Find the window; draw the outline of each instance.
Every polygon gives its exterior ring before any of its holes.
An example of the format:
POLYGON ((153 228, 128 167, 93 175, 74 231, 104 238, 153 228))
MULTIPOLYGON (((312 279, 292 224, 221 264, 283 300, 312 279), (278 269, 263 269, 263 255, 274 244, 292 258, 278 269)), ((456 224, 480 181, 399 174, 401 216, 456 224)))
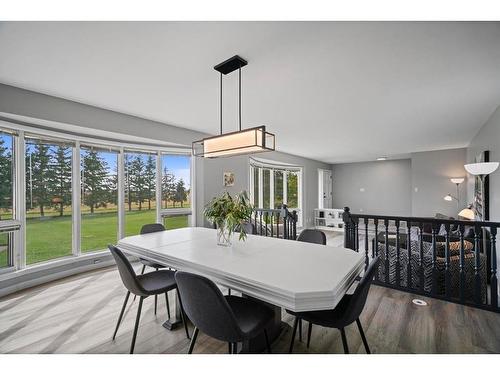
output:
POLYGON ((89 144, 89 137, 39 129, 34 126, 13 124, 2 121, 0 132, 0 273, 18 270, 29 266, 70 256, 76 257, 82 254, 105 250, 122 236, 137 235, 144 224, 164 221, 168 230, 191 225, 192 218, 191 157, 185 149, 169 149, 127 144, 124 150, 121 142, 104 140, 89 144))
POLYGON ((189 217, 191 214, 191 157, 187 155, 169 154, 162 154, 162 184, 161 188, 162 204, 162 215, 164 219, 164 224, 167 230, 180 228, 189 226, 189 217))
POLYGON ((25 163, 26 177, 26 264, 31 264, 70 255, 72 254, 72 210, 71 201, 72 147, 66 144, 34 138, 27 138, 25 163))
POLYGON ((295 210, 299 212, 298 219, 299 227, 301 224, 301 213, 302 201, 301 190, 302 168, 293 166, 275 165, 258 161, 251 158, 250 173, 250 198, 254 205, 259 208, 279 208, 282 204, 286 204, 290 210, 295 210))
POLYGON ((118 180, 117 167, 117 152, 109 150, 96 149, 92 147, 81 147, 81 200, 82 204, 81 211, 81 252, 87 252, 107 249, 107 244, 116 243, 118 230, 117 184, 118 180))
POLYGON ((12 220, 13 196, 13 135, 0 131, 0 209, 0 220, 12 220))
POLYGON ((125 169, 124 180, 125 198, 124 202, 125 206, 125 236, 140 234, 140 230, 143 225, 156 222, 156 154, 125 152, 124 157, 124 163, 125 169))

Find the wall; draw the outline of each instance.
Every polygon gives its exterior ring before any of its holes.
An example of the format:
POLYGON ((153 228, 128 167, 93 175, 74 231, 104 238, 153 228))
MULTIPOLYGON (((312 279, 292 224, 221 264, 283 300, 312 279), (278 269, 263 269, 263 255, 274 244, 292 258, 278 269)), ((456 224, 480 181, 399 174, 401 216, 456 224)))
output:
POLYGON ((453 177, 465 177, 466 173, 463 166, 466 160, 466 149, 452 149, 436 151, 413 153, 409 159, 359 163, 337 164, 332 166, 333 174, 333 197, 334 207, 341 208, 348 205, 353 213, 363 212, 372 214, 405 215, 431 217, 438 213, 456 217, 459 210, 466 206, 466 183, 460 184, 460 203, 458 209, 456 201, 450 202, 443 200, 444 196, 449 193, 456 197, 456 187, 449 179, 453 177))
POLYGON ((333 208, 350 207, 352 213, 382 214, 389 215, 411 215, 411 162, 408 158, 401 160, 392 160, 373 162, 338 164, 332 165, 333 175, 333 208))
MULTIPOLYGON (((226 171, 235 173, 235 186, 226 188, 231 194, 237 193, 243 190, 248 190, 249 184, 249 156, 240 156, 231 158, 211 159, 204 160, 204 196, 206 202, 224 190, 223 181, 223 172, 226 171)), ((303 203, 303 227, 309 227, 313 225, 314 208, 317 208, 318 202, 318 168, 329 169, 329 165, 321 162, 280 152, 270 152, 255 156, 269 161, 290 164, 303 167, 302 189, 303 203)))
MULTIPOLYGON (((490 161, 495 162, 500 161, 500 105, 490 118, 480 130, 470 143, 467 149, 467 163, 473 163, 476 155, 483 151, 490 150, 490 161)), ((489 175, 490 221, 500 222, 500 169, 489 175)), ((468 176, 467 187, 468 194, 467 195, 469 204, 473 201, 474 185, 474 180, 473 176, 468 176)))
POLYGON ((420 217, 434 216, 435 213, 439 213, 456 218, 459 211, 466 207, 467 187, 465 182, 459 185, 460 200, 459 204, 454 200, 450 202, 443 199, 448 193, 453 196, 457 196, 456 187, 450 180, 450 178, 457 177, 466 177, 466 172, 463 165, 466 164, 466 149, 462 148, 460 149, 455 149, 425 152, 413 153, 411 157, 412 183, 412 215, 420 217))

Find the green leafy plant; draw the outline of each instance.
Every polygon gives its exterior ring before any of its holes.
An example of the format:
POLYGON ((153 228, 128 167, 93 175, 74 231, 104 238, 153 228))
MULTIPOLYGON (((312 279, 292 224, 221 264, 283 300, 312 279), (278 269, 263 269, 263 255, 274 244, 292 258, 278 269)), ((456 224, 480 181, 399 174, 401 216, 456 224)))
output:
POLYGON ((224 227, 228 230, 230 234, 236 230, 240 230, 239 240, 245 240, 247 235, 245 229, 242 225, 245 221, 250 221, 253 210, 253 206, 251 205, 246 191, 244 191, 238 194, 233 198, 226 190, 220 195, 214 198, 204 207, 204 215, 209 221, 217 225, 219 228, 224 227))

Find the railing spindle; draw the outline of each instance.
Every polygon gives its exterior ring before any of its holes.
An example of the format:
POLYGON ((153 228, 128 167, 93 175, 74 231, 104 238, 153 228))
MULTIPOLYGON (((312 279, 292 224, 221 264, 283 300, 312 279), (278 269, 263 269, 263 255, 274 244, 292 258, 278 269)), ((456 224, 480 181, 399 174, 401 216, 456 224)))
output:
POLYGON ((451 281, 450 268, 449 270, 450 264, 450 248, 449 250, 450 242, 449 234, 450 230, 450 224, 446 222, 445 227, 445 281, 445 296, 449 298, 451 294, 451 281))
POLYGON ((460 224, 459 227, 460 252, 459 271, 459 299, 461 303, 463 303, 465 299, 465 261, 464 238, 464 234, 465 228, 463 224, 460 224))
POLYGON ((369 258, 369 254, 368 235, 368 222, 369 222, 368 218, 364 218, 365 232, 365 269, 367 269, 370 261, 369 258))
POLYGON ((274 216, 274 212, 272 212, 271 215, 271 220, 270 218, 271 226, 271 237, 273 237, 274 233, 274 222, 273 224, 274 219, 273 221, 274 216))
POLYGON ((279 230, 280 218, 280 214, 278 211, 277 216, 277 222, 276 235, 278 239, 279 237, 279 230))
POLYGON ((389 228, 388 230, 389 224, 389 220, 385 218, 384 222, 385 228, 385 263, 384 261, 385 269, 385 281, 388 285, 389 283, 390 264, 389 261, 389 228))
POLYGON ((432 262, 431 260, 432 268, 432 281, 431 294, 436 296, 437 292, 437 269, 436 264, 437 242, 436 238, 438 230, 437 225, 438 224, 433 223, 432 226, 432 262))
POLYGON ((407 271, 406 269, 407 275, 407 287, 411 289, 412 287, 412 274, 411 259, 412 255, 411 246, 411 222, 409 219, 407 222, 407 239, 406 243, 407 253, 407 271))
POLYGON ((400 270, 400 222, 401 221, 397 220, 395 221, 396 231, 396 279, 396 283, 397 287, 400 287, 400 281, 401 277, 400 270))
POLYGON ((265 235, 267 238, 268 234, 268 228, 269 214, 270 213, 266 212, 264 217, 265 227, 265 235))
POLYGON ((424 291, 424 272, 423 255, 424 251, 423 244, 424 239, 423 234, 423 229, 424 223, 420 222, 419 225, 419 280, 420 292, 423 293, 424 291))
POLYGON ((480 234, 481 227, 475 224, 474 229, 474 256, 475 260, 474 265, 474 300, 477 304, 482 303, 481 298, 481 277, 479 272, 480 268, 480 243, 479 241, 480 237, 479 232, 480 234))
POLYGON ((496 245, 496 241, 497 227, 490 227, 490 232, 491 236, 490 240, 491 258, 491 273, 490 284, 491 296, 490 300, 491 302, 491 306, 495 309, 499 307, 498 304, 498 282, 496 272, 497 274, 497 266, 496 245))

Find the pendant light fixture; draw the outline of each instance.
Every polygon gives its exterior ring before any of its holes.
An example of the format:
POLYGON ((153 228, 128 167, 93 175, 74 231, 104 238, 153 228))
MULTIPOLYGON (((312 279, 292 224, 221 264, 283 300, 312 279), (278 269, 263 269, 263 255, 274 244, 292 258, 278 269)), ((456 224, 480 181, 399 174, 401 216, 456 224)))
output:
POLYGON ((247 61, 243 59, 240 56, 236 55, 229 59, 215 66, 214 69, 220 73, 220 135, 206 138, 192 143, 192 151, 194 156, 213 158, 256 153, 275 150, 275 138, 274 134, 268 133, 264 125, 246 129, 242 129, 241 124, 241 68, 247 65, 247 61), (222 103, 222 91, 223 87, 222 83, 223 75, 226 75, 238 69, 239 77, 239 130, 234 132, 227 133, 223 133, 222 126, 222 112, 223 108, 222 103))

